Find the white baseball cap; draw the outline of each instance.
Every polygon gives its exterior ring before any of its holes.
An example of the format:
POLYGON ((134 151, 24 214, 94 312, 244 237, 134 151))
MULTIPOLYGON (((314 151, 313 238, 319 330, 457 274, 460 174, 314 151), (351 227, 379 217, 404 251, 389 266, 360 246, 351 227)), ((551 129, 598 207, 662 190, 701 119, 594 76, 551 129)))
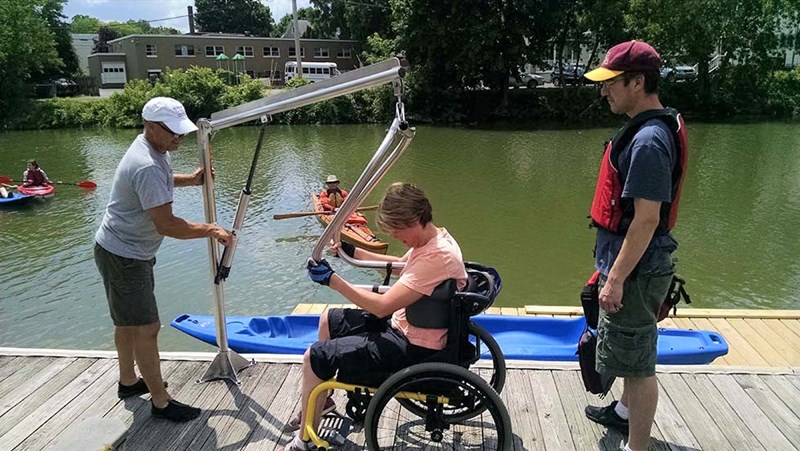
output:
POLYGON ((154 97, 145 104, 142 111, 142 118, 147 121, 154 122, 161 122, 176 134, 184 135, 199 130, 196 126, 188 117, 182 104, 178 101, 172 98, 166 97, 154 97))

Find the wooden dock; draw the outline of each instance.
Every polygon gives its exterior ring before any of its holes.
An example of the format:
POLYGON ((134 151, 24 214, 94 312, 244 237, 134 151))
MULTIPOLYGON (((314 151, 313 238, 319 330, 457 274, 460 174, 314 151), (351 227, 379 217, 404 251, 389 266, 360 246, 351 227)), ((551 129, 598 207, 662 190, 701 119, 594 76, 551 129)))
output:
MULTIPOLYGON (((162 353, 162 367, 171 394, 177 399, 203 408, 200 419, 180 425, 150 418, 148 395, 121 400, 116 397, 117 369, 114 352, 0 348, 0 447, 2 451, 60 449, 56 445, 88 419, 101 418, 117 419, 126 429, 124 450, 276 450, 290 439, 283 426, 299 409, 300 360, 298 356, 251 355, 259 363, 241 372, 242 386, 224 382, 196 383, 215 355, 206 353, 162 353)), ((800 449, 800 316, 797 312, 761 313, 706 311, 703 316, 691 316, 685 313, 665 325, 720 331, 729 341, 731 353, 713 366, 659 366, 660 400, 650 450, 785 450, 800 449)), ((576 364, 509 362, 506 386, 501 395, 511 415, 516 450, 618 450, 625 437, 586 420, 582 411, 587 404, 604 405, 620 395, 619 383, 604 401, 585 393, 576 364)), ((530 307, 513 312, 540 315, 570 315, 575 309, 530 307)), ((349 434, 342 450, 364 449, 363 432, 349 434)), ((323 311, 329 306, 299 305, 299 312, 323 311)), ((345 394, 337 393, 337 403, 342 411, 345 394)), ((498 313, 511 314, 511 310, 503 309, 498 313)))

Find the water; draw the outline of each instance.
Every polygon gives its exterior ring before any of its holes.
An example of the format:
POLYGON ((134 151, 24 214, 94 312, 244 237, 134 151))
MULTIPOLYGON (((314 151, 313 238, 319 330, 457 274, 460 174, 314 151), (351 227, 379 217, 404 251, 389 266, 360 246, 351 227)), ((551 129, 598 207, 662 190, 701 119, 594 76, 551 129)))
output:
MULTIPOLYGON (((434 205, 434 223, 447 227, 460 242, 465 258, 498 267, 505 284, 497 306, 519 306, 527 304, 578 305, 578 292, 592 270, 593 234, 585 217, 592 197, 602 142, 612 133, 611 129, 490 131, 421 127, 406 156, 390 171, 365 204, 376 203, 385 187, 397 180, 416 182, 425 188, 434 205)), ((794 124, 764 123, 730 125, 690 124, 691 158, 676 235, 680 245, 676 258, 696 307, 800 309, 800 245, 796 232, 800 227, 800 140, 794 124)), ((92 191, 60 185, 54 198, 19 208, 0 209, 0 346, 111 349, 113 329, 92 254, 93 236, 105 207, 115 166, 138 131, 130 130, 71 130, 5 133, 0 136, 0 174, 19 179, 27 158, 36 158, 52 179, 73 182, 92 179, 99 187, 92 191)), ((382 126, 356 125, 352 126, 270 126, 256 174, 251 201, 230 279, 225 287, 227 313, 233 315, 288 314, 298 302, 346 302, 337 293, 309 282, 303 266, 323 228, 314 217, 273 221, 274 213, 308 211, 311 191, 318 191, 326 175, 337 174, 347 189, 353 184, 386 132, 382 126)), ((166 239, 156 258, 156 291, 163 324, 182 313, 211 313, 213 300, 206 241, 166 239)), ((213 141, 217 183, 217 213, 220 223, 229 227, 252 160, 258 128, 238 128, 217 133, 213 141)), ((200 187, 176 189, 174 210, 180 217, 200 221, 204 218, 200 187)), ((210 348, 166 326, 161 335, 162 350, 205 350, 210 348)), ((189 172, 198 162, 195 140, 189 139, 172 157, 177 171, 189 172)), ((346 267, 336 259, 334 268, 355 283, 377 283, 382 278, 373 271, 346 267)), ((403 253, 402 243, 390 240, 390 253, 403 253)))

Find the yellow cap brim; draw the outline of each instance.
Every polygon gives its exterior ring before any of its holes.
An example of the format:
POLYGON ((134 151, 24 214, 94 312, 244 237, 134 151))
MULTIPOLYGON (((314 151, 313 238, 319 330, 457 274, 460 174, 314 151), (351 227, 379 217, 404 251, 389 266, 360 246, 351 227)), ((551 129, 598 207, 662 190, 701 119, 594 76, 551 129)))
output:
POLYGON ((605 81, 615 77, 625 72, 623 71, 617 71, 599 67, 589 72, 584 74, 584 77, 592 81, 599 82, 605 81))

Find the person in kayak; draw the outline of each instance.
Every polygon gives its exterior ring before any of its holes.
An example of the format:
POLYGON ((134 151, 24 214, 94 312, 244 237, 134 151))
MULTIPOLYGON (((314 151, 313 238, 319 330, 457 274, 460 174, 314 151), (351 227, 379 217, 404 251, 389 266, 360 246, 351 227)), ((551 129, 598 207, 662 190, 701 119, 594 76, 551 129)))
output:
POLYGON ((177 150, 183 137, 198 129, 187 116, 181 103, 171 98, 155 97, 146 103, 142 111, 144 132, 137 136, 119 163, 114 176, 108 205, 95 236, 94 258, 103 281, 111 317, 115 326, 114 341, 118 355, 119 373, 118 395, 119 399, 151 393, 151 416, 178 422, 191 420, 200 416, 200 409, 180 403, 171 397, 162 378, 157 338, 161 327, 154 291, 154 275, 155 255, 165 236, 181 239, 212 238, 229 247, 233 234, 216 224, 191 222, 173 215, 173 188, 202 185, 206 178, 202 167, 189 174, 173 174, 170 152, 177 150), (134 361, 143 377, 136 377, 134 361))
POLYGON ((630 41, 611 47, 599 68, 585 74, 586 78, 601 84, 601 93, 608 101, 612 112, 628 116, 629 121, 606 146, 591 211, 592 222, 596 228, 595 265, 599 273, 599 313, 596 369, 601 375, 625 378, 622 398, 605 407, 586 406, 585 413, 590 420, 628 434, 625 451, 647 450, 658 401, 658 383, 655 372, 657 357, 657 314, 669 290, 674 272, 672 253, 678 246, 670 232, 675 223, 688 153, 684 120, 674 109, 664 108, 659 99, 658 89, 661 61, 658 52, 646 42, 630 41))
MULTIPOLYGON (((308 271, 311 279, 338 292, 359 308, 331 309, 319 319, 319 340, 306 351, 303 359, 302 412, 289 424, 290 428, 299 428, 305 421, 305 409, 310 392, 314 387, 338 374, 340 380, 363 378, 377 372, 393 372, 420 362, 445 347, 448 328, 419 327, 419 316, 437 316, 427 313, 432 303, 449 303, 452 299, 436 299, 433 292, 443 281, 454 280, 458 290, 466 286, 467 278, 460 247, 447 230, 434 225, 431 205, 423 190, 413 184, 395 183, 389 187, 377 210, 377 222, 380 228, 411 248, 401 257, 377 254, 350 246, 334 246, 334 252, 346 252, 360 259, 407 263, 398 280, 384 295, 357 288, 335 273, 325 259, 315 264, 309 262, 308 271), (422 299, 430 302, 413 306, 422 299)), ((314 423, 318 428, 321 413, 336 408, 330 396, 319 396, 314 423)), ((284 450, 294 451, 308 449, 299 431, 284 450)))
POLYGON ((347 191, 339 187, 339 181, 336 175, 329 175, 326 180, 325 184, 327 184, 320 194, 320 202, 323 209, 327 212, 333 212, 341 206, 348 194, 347 191))
POLYGON ((43 186, 52 184, 43 169, 40 168, 36 160, 31 159, 27 163, 27 169, 23 173, 22 179, 24 187, 33 186, 43 186))

